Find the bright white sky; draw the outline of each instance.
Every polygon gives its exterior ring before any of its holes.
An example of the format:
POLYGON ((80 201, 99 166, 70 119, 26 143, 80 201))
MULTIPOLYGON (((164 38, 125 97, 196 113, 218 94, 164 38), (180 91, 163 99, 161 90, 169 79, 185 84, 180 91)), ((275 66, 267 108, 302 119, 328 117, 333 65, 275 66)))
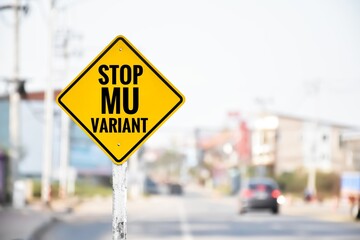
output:
MULTIPOLYGON (((190 129, 197 127, 221 127, 226 119, 228 111, 238 111, 242 113, 253 113, 261 108, 255 102, 255 98, 270 99, 268 108, 287 114, 323 119, 338 123, 346 123, 360 126, 360 109, 357 105, 360 101, 360 0, 303 0, 299 1, 243 0, 183 0, 179 1, 159 0, 68 0, 63 2, 67 7, 67 19, 64 13, 58 15, 57 25, 68 23, 70 30, 82 35, 82 39, 70 41, 70 47, 82 52, 82 57, 72 58, 69 63, 68 75, 62 74, 58 70, 53 75, 57 87, 64 87, 117 35, 124 35, 186 96, 186 103, 166 124, 167 128, 190 129)), ((22 18, 21 33, 21 75, 30 79, 28 89, 43 89, 48 75, 47 21, 45 0, 30 0, 30 14, 22 18)), ((0 12, 0 77, 11 77, 13 46, 11 26, 13 22, 9 12, 0 12)), ((5 91, 2 84, 0 86, 0 93, 5 91)), ((53 62, 60 62, 58 57, 53 62)))

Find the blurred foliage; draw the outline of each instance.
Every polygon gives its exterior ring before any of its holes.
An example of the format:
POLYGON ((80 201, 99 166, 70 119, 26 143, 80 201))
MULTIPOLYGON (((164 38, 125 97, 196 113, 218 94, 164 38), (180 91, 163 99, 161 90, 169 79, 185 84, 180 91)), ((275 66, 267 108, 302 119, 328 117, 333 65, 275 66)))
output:
MULTIPOLYGON (((304 192, 307 186, 308 177, 308 173, 303 169, 299 169, 293 172, 287 172, 283 173, 275 178, 283 192, 301 196, 304 192)), ((320 200, 327 197, 338 196, 340 189, 340 177, 337 173, 332 173, 316 172, 316 182, 317 196, 320 200)))
POLYGON ((32 181, 32 189, 33 197, 40 197, 41 193, 41 185, 39 181, 32 181))
POLYGON ((33 188, 32 190, 33 192, 33 196, 36 198, 40 198, 41 196, 41 184, 40 180, 35 180, 32 182, 33 186, 32 184, 33 188))
POLYGON ((319 199, 320 199, 333 196, 338 196, 340 192, 340 176, 336 173, 329 173, 317 172, 316 177, 316 183, 317 195, 319 199))
MULTIPOLYGON (((76 181, 75 191, 75 195, 79 197, 83 197, 102 196, 110 196, 112 193, 112 189, 110 185, 96 184, 86 181, 78 181, 77 183, 76 181)), ((34 180, 33 183, 33 195, 36 199, 41 197, 41 181, 39 180, 34 180)), ((51 186, 51 194, 52 198, 57 198, 59 195, 59 184, 58 182, 54 182, 51 186)))
MULTIPOLYGON (((41 181, 39 180, 34 180, 32 181, 33 193, 33 197, 38 198, 42 197, 41 196, 41 181)), ((51 197, 55 197, 56 198, 58 194, 59 190, 59 184, 57 183, 53 183, 51 187, 51 197)))
POLYGON ((307 174, 304 170, 300 169, 292 172, 285 172, 275 178, 278 183, 281 190, 286 193, 290 193, 296 195, 302 195, 307 185, 307 174))
POLYGON ((102 196, 111 196, 112 194, 112 189, 110 186, 100 185, 89 184, 85 182, 77 182, 76 184, 75 193, 77 196, 82 197, 90 197, 99 195, 102 196))
POLYGON ((247 166, 246 172, 246 176, 249 177, 255 177, 256 167, 254 166, 249 166, 248 168, 247 166))
POLYGON ((231 193, 231 189, 232 191, 230 184, 222 184, 218 186, 214 189, 220 194, 225 195, 230 195, 231 193))
POLYGON ((199 167, 190 167, 188 170, 189 175, 194 178, 198 178, 200 177, 199 174, 200 176, 199 171, 199 167))
MULTIPOLYGON (((251 177, 255 177, 259 176, 259 171, 259 166, 248 166, 246 172, 246 176, 251 177)), ((263 172, 266 177, 275 178, 274 169, 274 167, 272 166, 263 166, 263 169, 261 170, 260 171, 264 171, 263 172)))

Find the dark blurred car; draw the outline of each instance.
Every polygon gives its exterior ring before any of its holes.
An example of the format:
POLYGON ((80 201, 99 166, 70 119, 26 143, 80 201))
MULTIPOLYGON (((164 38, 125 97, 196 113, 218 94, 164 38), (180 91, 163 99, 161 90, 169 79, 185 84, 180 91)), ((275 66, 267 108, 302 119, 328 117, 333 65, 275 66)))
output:
POLYGON ((172 195, 182 195, 183 193, 183 188, 181 184, 177 183, 169 183, 168 186, 169 190, 169 194, 172 195))
POLYGON ((283 197, 277 183, 273 179, 267 178, 251 178, 243 187, 240 193, 240 206, 239 213, 242 214, 246 213, 248 211, 258 209, 269 209, 274 214, 279 214, 279 202, 283 201, 283 197))
POLYGON ((154 180, 149 177, 147 177, 145 178, 144 187, 144 193, 147 194, 151 195, 152 194, 159 194, 160 192, 159 186, 154 180))

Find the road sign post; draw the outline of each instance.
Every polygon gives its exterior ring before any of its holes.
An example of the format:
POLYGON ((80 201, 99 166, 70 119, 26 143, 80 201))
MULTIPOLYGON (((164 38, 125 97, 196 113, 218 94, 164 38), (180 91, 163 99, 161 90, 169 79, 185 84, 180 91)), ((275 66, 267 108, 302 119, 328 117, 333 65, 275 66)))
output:
POLYGON ((126 177, 127 173, 127 161, 131 155, 184 103, 185 97, 134 47, 124 36, 118 36, 64 89, 57 98, 57 103, 72 119, 108 156, 114 164, 113 169, 113 240, 126 239, 127 227, 126 211, 127 189, 126 177))
POLYGON ((127 201, 127 162, 121 165, 113 164, 112 175, 113 200, 113 209, 112 230, 113 240, 125 240, 127 237, 127 215, 126 211, 127 201))

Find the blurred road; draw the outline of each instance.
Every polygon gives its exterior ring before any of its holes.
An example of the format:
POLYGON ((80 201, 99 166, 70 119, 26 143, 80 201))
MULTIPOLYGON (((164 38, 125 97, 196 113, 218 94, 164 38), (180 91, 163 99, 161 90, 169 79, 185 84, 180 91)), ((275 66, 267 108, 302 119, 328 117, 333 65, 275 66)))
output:
POLYGON ((51 213, 45 212, 35 211, 31 209, 14 209, 9 207, 3 208, 0 207, 0 239, 3 240, 23 240, 23 239, 27 240, 31 235, 43 226, 52 221, 51 213))
MULTIPOLYGON (((298 205, 293 211, 290 207, 285 207, 279 216, 273 215, 269 212, 260 212, 250 213, 240 216, 237 211, 235 198, 207 197, 201 194, 191 193, 183 197, 157 196, 135 201, 130 201, 128 207, 128 239, 135 240, 165 239, 170 240, 196 240, 223 239, 227 240, 244 239, 343 239, 359 239, 360 233, 360 224, 356 222, 350 222, 322 220, 313 216, 305 216, 298 205)), ((111 200, 107 199, 92 203, 85 203, 77 213, 66 218, 49 227, 39 238, 45 240, 76 240, 80 239, 95 240, 111 240, 111 200), (90 209, 95 211, 89 214, 90 209)))

